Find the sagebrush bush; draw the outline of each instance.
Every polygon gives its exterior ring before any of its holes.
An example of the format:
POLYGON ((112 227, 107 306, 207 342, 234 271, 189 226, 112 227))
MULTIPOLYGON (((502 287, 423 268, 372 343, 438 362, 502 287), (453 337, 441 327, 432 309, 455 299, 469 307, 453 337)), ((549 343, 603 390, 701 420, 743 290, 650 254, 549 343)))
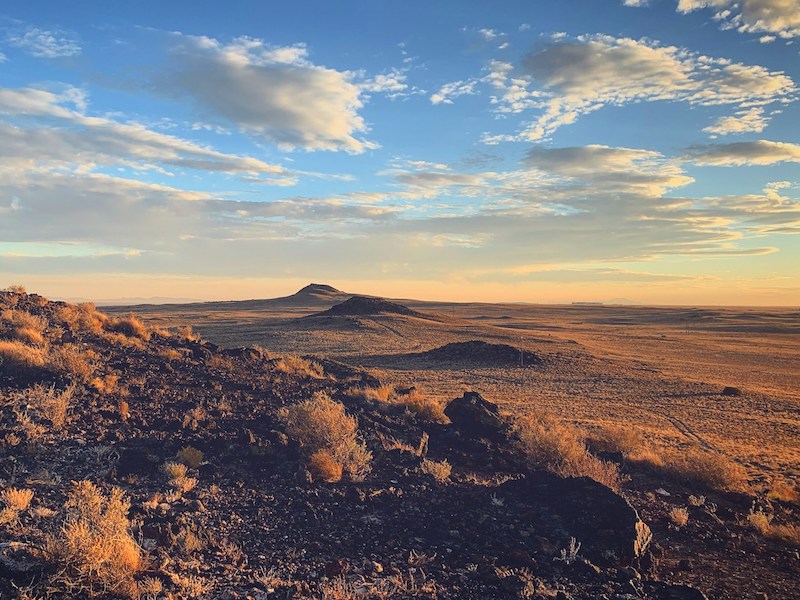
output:
POLYGON ((85 349, 76 344, 65 344, 51 350, 48 359, 48 364, 53 371, 64 373, 75 381, 82 383, 87 383, 91 380, 95 370, 94 360, 97 356, 93 351, 85 349))
POLYGON ((748 480, 748 474, 744 467, 721 454, 704 451, 697 448, 692 448, 683 452, 673 451, 666 456, 662 469, 676 479, 700 486, 720 491, 742 492, 746 493, 751 490, 748 480))
POLYGON ((452 472, 452 468, 450 464, 446 459, 441 461, 436 461, 428 459, 424 459, 420 465, 419 469, 422 474, 431 476, 438 482, 443 483, 449 480, 452 472))
POLYGON ((97 310, 94 304, 93 303, 68 304, 57 308, 54 314, 56 320, 64 325, 72 331, 99 334, 108 324, 110 320, 107 315, 97 310))
POLYGON ((22 512, 28 508, 34 496, 34 491, 31 489, 24 489, 9 487, 4 489, 0 496, 6 506, 7 509, 16 512, 22 512))
POLYGON ((684 527, 688 523, 689 519, 689 513, 687 509, 683 507, 673 507, 668 514, 669 518, 673 525, 679 528, 684 527))
POLYGON ((119 488, 113 488, 107 497, 90 481, 74 482, 65 505, 65 521, 60 533, 49 537, 44 552, 58 567, 49 584, 57 590, 62 590, 71 597, 115 595, 136 598, 139 592, 133 576, 143 567, 142 550, 131 535, 129 529, 128 511, 131 506, 119 488))
POLYGON ((630 426, 616 425, 605 425, 590 437, 589 442, 592 448, 602 452, 617 452, 627 456, 633 454, 643 448, 645 444, 644 438, 640 430, 630 426))
POLYGON ((122 334, 126 336, 140 339, 147 342, 151 336, 151 332, 138 316, 132 313, 126 317, 123 317, 114 319, 107 325, 107 329, 113 332, 122 334))
POLYGON ((566 477, 571 476, 575 477, 586 476, 616 491, 621 489, 622 477, 616 464, 598 459, 589 452, 577 429, 560 421, 553 415, 543 412, 537 412, 525 418, 519 418, 513 424, 514 439, 516 447, 530 467, 547 470, 566 477))
POLYGON ((58 390, 53 386, 45 386, 40 383, 22 392, 22 397, 33 410, 39 418, 47 419, 54 429, 60 429, 65 425, 72 402, 75 389, 74 384, 62 390, 58 390))
POLYGON ((310 455, 307 462, 308 469, 314 480, 321 480, 330 483, 334 483, 341 480, 343 473, 343 467, 331 454, 328 450, 317 450, 310 455))
POLYGON ((36 345, 44 343, 44 338, 43 334, 48 324, 47 320, 42 317, 36 316, 22 310, 9 309, 0 313, 0 329, 7 336, 27 344, 36 345))
POLYGON ((287 433, 304 447, 309 455, 321 450, 327 451, 343 468, 353 480, 362 480, 369 472, 372 455, 358 437, 357 420, 346 413, 343 404, 334 401, 326 394, 318 392, 310 399, 290 407, 285 411, 285 420, 287 433))
POLYGON ((429 397, 418 389, 412 389, 409 393, 399 394, 395 392, 395 387, 390 385, 381 385, 377 387, 365 387, 353 388, 347 392, 350 396, 383 403, 390 405, 399 405, 404 407, 417 418, 423 422, 447 424, 449 420, 444 413, 444 408, 441 402, 429 397))
POLYGON ((186 446, 177 453, 177 459, 186 466, 193 469, 197 469, 203 461, 204 455, 200 450, 190 446, 186 446))

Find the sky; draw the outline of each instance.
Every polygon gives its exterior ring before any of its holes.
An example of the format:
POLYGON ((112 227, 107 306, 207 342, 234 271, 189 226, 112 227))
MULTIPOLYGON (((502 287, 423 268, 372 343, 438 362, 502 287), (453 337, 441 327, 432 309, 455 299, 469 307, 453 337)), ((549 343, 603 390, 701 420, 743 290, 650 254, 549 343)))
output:
POLYGON ((800 0, 677 0, 317 1, 138 2, 5 0, 0 7, 0 287, 17 283, 49 297, 239 299, 284 296, 313 281, 350 292, 431 300, 549 303, 628 300, 643 304, 795 306, 800 300, 800 0))

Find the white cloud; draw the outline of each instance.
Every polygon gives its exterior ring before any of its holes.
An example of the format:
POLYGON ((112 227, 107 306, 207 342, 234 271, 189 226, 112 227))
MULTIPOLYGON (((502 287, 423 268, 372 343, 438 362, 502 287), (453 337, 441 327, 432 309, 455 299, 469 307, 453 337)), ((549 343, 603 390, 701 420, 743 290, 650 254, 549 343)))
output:
POLYGON ((171 51, 174 67, 158 79, 156 89, 165 93, 190 97, 209 120, 220 119, 250 134, 262 137, 284 148, 298 148, 308 150, 344 150, 351 153, 359 153, 376 145, 355 136, 368 128, 358 111, 363 105, 360 88, 352 80, 353 74, 315 65, 309 61, 306 46, 272 47, 260 40, 249 38, 237 38, 227 45, 210 38, 174 34, 175 43, 171 51))
POLYGON ((0 63, 6 62, 7 60, 7 59, 6 55, 1 52, 0 53, 0 63))
POLYGON ((686 153, 686 159, 700 165, 719 166, 770 165, 782 162, 789 162, 800 163, 800 144, 778 142, 763 140, 758 141, 740 142, 726 144, 698 145, 691 146, 686 153))
POLYGON ((284 173, 285 169, 251 157, 223 153, 178 137, 155 132, 139 124, 120 122, 105 118, 89 116, 80 110, 86 106, 86 96, 79 90, 68 88, 61 93, 31 88, 13 89, 0 87, 0 114, 17 119, 24 117, 26 121, 14 124, 0 121, 0 129, 4 142, 0 148, 0 155, 5 158, 6 165, 36 165, 41 168, 93 169, 95 165, 121 165, 143 170, 166 166, 235 174, 284 173))
POLYGON ((431 95, 430 100, 432 104, 453 104, 453 99, 465 95, 472 95, 476 93, 475 87, 477 82, 474 80, 456 81, 444 84, 437 92, 431 95))
POLYGON ((81 47, 75 39, 60 31, 49 31, 36 28, 29 28, 24 31, 18 32, 9 36, 7 40, 11 45, 22 49, 37 57, 46 58, 52 58, 76 56, 81 53, 81 47))
POLYGON ((785 74, 754 65, 747 65, 701 55, 671 46, 663 46, 651 41, 596 35, 562 41, 553 41, 528 54, 517 71, 506 63, 494 62, 487 79, 501 94, 494 99, 500 112, 520 112, 531 108, 540 110, 540 115, 516 138, 524 140, 539 140, 547 137, 560 127, 574 122, 582 116, 608 105, 620 105, 634 102, 666 100, 706 106, 736 105, 742 108, 789 100, 796 89, 794 82, 785 74))
POLYGON ((763 107, 753 107, 745 110, 739 111, 734 115, 730 116, 720 117, 711 125, 702 130, 710 134, 719 135, 737 134, 749 132, 762 132, 767 126, 769 119, 764 114, 763 107))
POLYGON ((800 36, 800 8, 796 0, 678 0, 678 12, 686 13, 706 8, 717 9, 714 19, 720 22, 723 29, 735 29, 741 32, 754 33, 766 32, 785 38, 800 36))

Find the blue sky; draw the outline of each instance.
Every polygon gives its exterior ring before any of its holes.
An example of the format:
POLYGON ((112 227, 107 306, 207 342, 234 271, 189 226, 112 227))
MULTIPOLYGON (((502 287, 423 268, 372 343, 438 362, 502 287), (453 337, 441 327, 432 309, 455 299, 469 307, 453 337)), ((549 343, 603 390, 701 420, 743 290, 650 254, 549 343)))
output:
POLYGON ((0 14, 0 278, 52 296, 239 298, 281 295, 312 280, 350 291, 430 299, 551 302, 627 298, 644 303, 796 305, 800 300, 800 168, 800 112, 798 108, 800 6, 796 0, 546 0, 534 2, 258 2, 3 3, 0 14))

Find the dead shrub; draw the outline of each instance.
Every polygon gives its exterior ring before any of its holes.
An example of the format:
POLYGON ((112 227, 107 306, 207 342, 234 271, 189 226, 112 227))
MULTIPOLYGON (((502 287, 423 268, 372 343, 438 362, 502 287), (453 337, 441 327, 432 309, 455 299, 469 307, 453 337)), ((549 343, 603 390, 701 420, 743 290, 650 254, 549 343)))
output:
POLYGON ((303 376, 318 379, 325 379, 324 369, 317 362, 311 361, 295 355, 286 355, 275 363, 275 369, 282 373, 297 376, 303 376))
POLYGON ((348 395, 367 400, 384 403, 390 405, 399 405, 403 406, 418 419, 424 422, 445 424, 450 422, 444 413, 444 406, 435 399, 429 397, 417 389, 412 389, 408 394, 397 394, 393 385, 382 385, 377 387, 354 388, 348 391, 348 395))
POLYGON ((142 350, 145 346, 144 342, 141 338, 127 336, 121 333, 110 332, 102 333, 102 338, 109 344, 122 347, 128 349, 135 349, 142 350))
POLYGON ((60 567, 50 582, 71 596, 98 596, 111 594, 135 598, 138 590, 133 575, 142 568, 143 559, 141 549, 129 532, 130 523, 127 516, 130 505, 119 488, 113 488, 107 497, 90 481, 73 482, 73 487, 64 506, 66 514, 64 524, 59 534, 52 536, 46 541, 45 554, 60 567))
POLYGON ((48 355, 46 351, 41 348, 31 346, 19 341, 0 340, 0 369, 13 373, 35 372, 44 368, 47 362, 48 355))
POLYGON ((76 387, 72 385, 61 391, 56 390, 55 386, 46 386, 38 384, 24 391, 23 395, 27 400, 29 406, 31 406, 38 416, 48 420, 54 429, 60 429, 65 425, 76 387))
POLYGON ((362 480, 369 472, 372 455, 358 438, 358 431, 356 418, 346 414, 343 404, 334 401, 326 394, 318 392, 310 399, 290 407, 285 412, 285 421, 288 434, 302 444, 309 455, 320 450, 325 450, 339 463, 353 480, 362 480))
POLYGON ((0 323, 5 334, 12 338, 27 344, 38 345, 45 343, 43 333, 47 327, 48 323, 46 319, 20 310, 11 309, 3 311, 0 315, 0 323))
POLYGON ((200 341, 201 337, 200 335, 193 331, 192 327, 187 325, 188 326, 181 326, 176 328, 176 333, 177 337, 183 339, 187 341, 193 342, 200 341))
POLYGON ((151 332, 138 316, 132 313, 125 317, 121 317, 113 320, 106 326, 110 331, 121 334, 126 336, 140 339, 147 342, 151 336, 151 332))
POLYGON ((68 304, 57 308, 55 312, 55 319, 68 327, 71 331, 98 334, 107 326, 110 320, 107 315, 97 310, 94 304, 88 302, 77 304, 68 304))
POLYGON ((204 455, 200 450, 190 446, 186 446, 177 453, 177 459, 186 466, 193 469, 197 469, 203 461, 204 455))
POLYGON ((679 528, 684 527, 688 523, 689 517, 689 513, 687 509, 683 507, 673 507, 668 514, 669 518, 673 525, 679 528))
POLYGON ((673 453, 667 456, 663 469, 670 475, 676 479, 715 490, 746 493, 751 491, 746 470, 742 466, 721 454, 706 452, 696 448, 692 448, 682 453, 673 453))
POLYGON ((343 466, 326 450, 317 450, 309 456, 307 463, 308 469, 314 480, 321 480, 331 484, 341 480, 343 473, 343 466))
POLYGON ((3 501, 8 509, 17 513, 26 510, 29 506, 34 496, 34 491, 31 489, 21 489, 9 487, 4 489, 0 497, 3 501))
POLYGON ((628 426, 615 425, 605 425, 588 440, 592 449, 602 452, 620 453, 626 456, 634 453, 645 446, 645 440, 640 430, 628 426))
POLYGON ((185 357, 183 353, 176 349, 171 348, 167 348, 159 351, 159 355, 165 359, 169 361, 176 361, 184 359, 185 357))
POLYGON ((6 287, 4 291, 12 293, 21 295, 26 294, 26 290, 25 286, 18 284, 13 284, 6 287))
POLYGON ((452 468, 450 464, 446 459, 441 461, 436 461, 428 459, 424 459, 420 465, 419 470, 423 475, 428 475, 432 477, 439 483, 443 483, 448 481, 452 472, 452 468))
POLYGON ((525 418, 517 419, 513 425, 515 446, 522 454, 529 466, 533 468, 544 469, 565 477, 577 477, 586 476, 616 491, 621 490, 622 478, 618 466, 613 463, 601 460, 590 454, 577 429, 562 422, 549 413, 539 412, 525 418))
POLYGON ((76 344, 66 344, 59 347, 53 348, 49 356, 49 365, 54 371, 61 372, 66 374, 75 380, 84 383, 88 383, 92 378, 95 368, 94 359, 96 358, 96 354, 90 350, 87 350, 76 344))

